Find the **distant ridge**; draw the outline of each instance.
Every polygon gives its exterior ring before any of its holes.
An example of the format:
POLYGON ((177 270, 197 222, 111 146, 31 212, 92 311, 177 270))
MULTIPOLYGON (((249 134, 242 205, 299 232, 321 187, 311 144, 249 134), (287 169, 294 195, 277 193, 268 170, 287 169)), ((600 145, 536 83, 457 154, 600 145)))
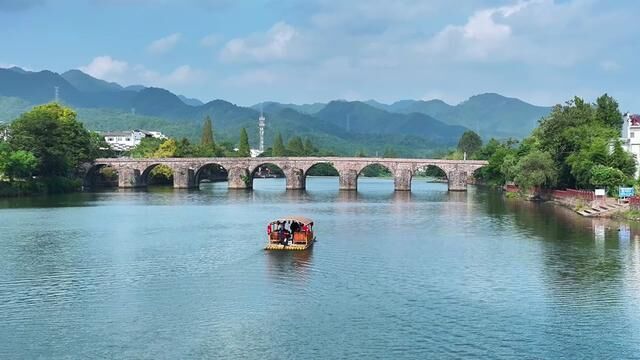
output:
POLYGON ((0 71, 0 121, 13 119, 16 115, 34 105, 52 101, 55 95, 54 88, 58 88, 60 101, 77 109, 87 127, 102 130, 124 129, 137 127, 154 128, 171 134, 197 138, 203 117, 211 115, 217 136, 235 138, 241 127, 246 127, 253 142, 257 137, 256 119, 262 109, 267 118, 267 144, 280 131, 286 138, 296 135, 312 138, 335 149, 336 153, 353 154, 360 150, 380 151, 386 147, 393 147, 406 156, 420 156, 439 149, 455 146, 460 135, 468 129, 477 130, 483 137, 518 138, 528 135, 541 117, 549 113, 550 108, 534 106, 520 100, 490 93, 475 96, 457 105, 450 105, 440 100, 401 100, 388 105, 372 100, 366 102, 337 100, 328 103, 290 104, 266 102, 248 107, 242 107, 220 99, 207 102, 175 94, 165 89, 138 85, 124 87, 119 84, 97 79, 79 70, 71 70, 61 74, 49 71, 29 71, 16 67, 0 71))

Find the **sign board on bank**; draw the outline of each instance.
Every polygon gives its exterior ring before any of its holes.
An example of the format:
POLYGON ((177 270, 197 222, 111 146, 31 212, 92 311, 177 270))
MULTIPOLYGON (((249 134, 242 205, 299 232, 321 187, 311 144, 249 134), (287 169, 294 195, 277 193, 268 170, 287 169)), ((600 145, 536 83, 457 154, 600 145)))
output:
POLYGON ((595 189, 595 196, 605 196, 606 194, 606 193, 605 189, 595 189))
POLYGON ((634 188, 630 187, 620 187, 618 193, 620 198, 626 198, 634 196, 635 194, 634 188))

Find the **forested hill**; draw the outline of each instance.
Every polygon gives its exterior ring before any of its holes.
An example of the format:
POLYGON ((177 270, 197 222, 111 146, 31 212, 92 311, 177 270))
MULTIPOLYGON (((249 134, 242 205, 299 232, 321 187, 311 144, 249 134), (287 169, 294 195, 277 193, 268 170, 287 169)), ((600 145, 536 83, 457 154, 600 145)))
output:
POLYGON ((359 150, 374 153, 388 147, 405 156, 424 156, 454 146, 462 133, 468 128, 479 129, 482 136, 522 137, 529 127, 523 120, 538 117, 538 113, 530 112, 523 117, 519 109, 533 106, 514 99, 501 104, 499 95, 495 95, 489 108, 483 108, 484 94, 457 106, 451 106, 441 102, 424 103, 410 100, 388 106, 377 103, 334 101, 327 104, 320 103, 300 105, 269 102, 251 107, 238 106, 223 100, 215 100, 204 103, 197 99, 191 99, 160 88, 146 87, 139 85, 124 87, 119 84, 96 79, 78 70, 71 70, 61 74, 49 71, 31 72, 18 68, 0 69, 0 121, 9 121, 32 106, 52 101, 57 87, 60 101, 78 110, 80 119, 92 130, 122 130, 136 128, 159 130, 171 136, 197 139, 204 117, 209 116, 213 118, 216 137, 235 142, 241 128, 246 126, 253 146, 257 145, 257 119, 262 109, 267 119, 266 143, 270 144, 277 132, 281 132, 286 140, 294 135, 312 138, 318 144, 339 154, 352 155, 359 150))
MULTIPOLYGON (((405 114, 424 114, 450 125, 460 125, 476 131, 486 138, 494 137, 499 138, 522 138, 528 135, 537 125, 540 119, 548 115, 551 111, 551 107, 536 106, 515 98, 511 98, 492 93, 487 93, 474 96, 457 105, 450 105, 441 100, 401 100, 388 105, 374 100, 365 101, 364 104, 390 113, 405 114)), ((264 106, 269 109, 276 108, 280 109, 287 107, 311 114, 319 113, 327 104, 318 103, 303 105, 283 104, 271 102, 264 106)), ((258 110, 260 104, 252 106, 258 110)))

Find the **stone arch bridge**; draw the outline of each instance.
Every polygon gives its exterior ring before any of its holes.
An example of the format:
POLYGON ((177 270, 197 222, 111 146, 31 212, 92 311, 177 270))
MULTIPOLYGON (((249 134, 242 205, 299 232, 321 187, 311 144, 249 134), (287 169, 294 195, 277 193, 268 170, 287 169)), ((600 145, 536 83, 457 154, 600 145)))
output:
POLYGON ((88 166, 85 178, 85 186, 90 187, 92 178, 100 168, 108 166, 118 171, 118 187, 123 188, 135 188, 146 187, 149 173, 157 165, 164 165, 172 169, 174 188, 183 189, 198 188, 202 170, 211 166, 222 166, 228 173, 228 188, 233 189, 251 189, 253 185, 253 176, 261 166, 272 164, 282 169, 286 178, 286 188, 292 190, 305 189, 307 172, 314 166, 320 164, 331 164, 339 174, 340 190, 357 190, 357 179, 364 168, 370 165, 377 164, 385 167, 392 173, 396 191, 410 191, 412 178, 418 170, 431 166, 439 167, 447 175, 449 191, 465 191, 468 180, 476 170, 488 164, 486 161, 464 160, 373 158, 315 157, 265 157, 263 158, 162 158, 152 159, 110 158, 98 159, 88 166))

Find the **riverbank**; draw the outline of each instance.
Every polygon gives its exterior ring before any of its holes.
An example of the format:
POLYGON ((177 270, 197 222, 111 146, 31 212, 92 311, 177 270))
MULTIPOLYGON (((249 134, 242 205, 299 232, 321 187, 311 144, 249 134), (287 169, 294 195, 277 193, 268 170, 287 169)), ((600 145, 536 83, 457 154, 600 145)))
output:
POLYGON ((53 194, 69 193, 82 191, 82 181, 78 179, 72 179, 64 177, 50 177, 45 179, 17 180, 12 182, 0 181, 0 198, 24 197, 33 196, 39 196, 53 194))
POLYGON ((608 197, 604 199, 596 201, 590 201, 575 197, 558 197, 550 196, 543 200, 571 210, 578 215, 583 217, 615 219, 617 220, 640 221, 640 211, 631 209, 627 203, 619 203, 617 199, 608 197))

